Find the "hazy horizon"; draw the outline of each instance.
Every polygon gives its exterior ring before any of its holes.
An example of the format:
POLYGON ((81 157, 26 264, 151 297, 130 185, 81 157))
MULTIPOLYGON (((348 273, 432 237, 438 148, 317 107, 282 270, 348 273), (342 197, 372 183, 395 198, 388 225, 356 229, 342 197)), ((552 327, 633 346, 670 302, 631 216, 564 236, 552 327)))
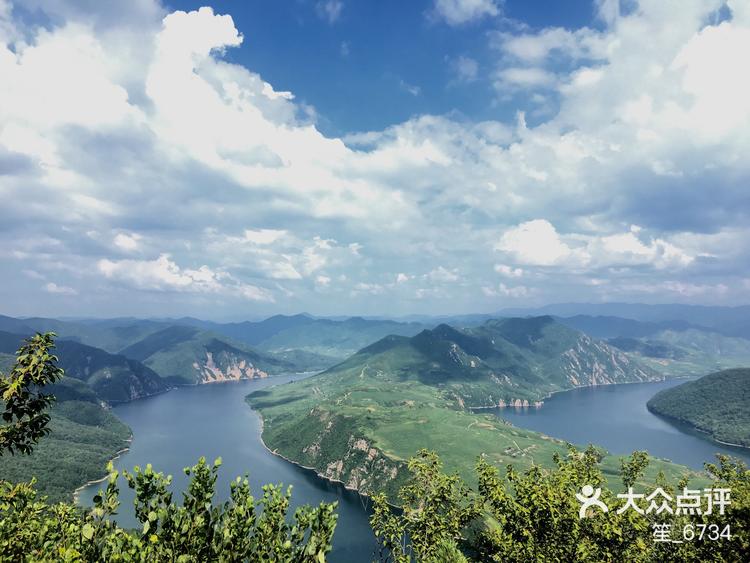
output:
MULTIPOLYGON (((441 319, 454 317, 497 316, 518 314, 522 316, 549 315, 562 317, 579 315, 596 316, 610 316, 638 320, 640 315, 617 312, 612 313, 602 312, 586 312, 586 308, 599 307, 617 307, 638 306, 669 309, 684 307, 691 309, 728 310, 750 308, 750 303, 717 306, 698 303, 687 304, 683 303, 589 302, 561 302, 528 307, 507 307, 490 311, 473 311, 450 313, 437 311, 430 313, 407 313, 393 315, 350 313, 330 314, 299 310, 282 312, 271 312, 267 314, 257 314, 253 313, 222 316, 199 316, 190 314, 172 315, 62 315, 36 314, 10 314, 5 311, 0 311, 0 315, 21 319, 42 318, 53 318, 65 321, 71 321, 129 319, 159 321, 177 320, 183 318, 191 318, 202 321, 221 323, 230 323, 247 321, 254 322, 260 321, 276 316, 291 317, 301 315, 322 319, 342 319, 357 318, 390 320, 408 322, 413 319, 441 319), (556 308, 575 309, 579 308, 584 312, 558 313, 545 311, 556 308)), ((680 314, 673 319, 665 315, 662 320, 680 320, 680 314)))

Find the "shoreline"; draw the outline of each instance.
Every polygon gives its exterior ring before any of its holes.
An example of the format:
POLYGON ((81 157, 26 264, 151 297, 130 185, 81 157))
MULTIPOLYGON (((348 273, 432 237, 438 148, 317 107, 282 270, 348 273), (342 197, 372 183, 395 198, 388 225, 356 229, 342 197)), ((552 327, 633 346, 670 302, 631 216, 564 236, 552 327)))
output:
MULTIPOLYGON (((108 404, 108 409, 138 401, 149 399, 159 396, 178 389, 181 387, 195 387, 212 383, 235 383, 243 381, 250 381, 263 379, 266 380, 290 374, 276 374, 265 377, 249 378, 231 379, 197 383, 190 383, 174 385, 164 390, 127 401, 112 403, 108 404)), ((110 475, 106 473, 103 477, 89 481, 77 487, 72 493, 73 503, 80 506, 79 501, 80 493, 86 488, 92 485, 106 481, 110 475)), ((117 451, 116 451, 113 457, 109 459, 107 463, 113 462, 121 457, 131 449, 129 445, 117 451)), ((304 375, 317 373, 319 372, 298 372, 290 375, 304 375)), ((132 434, 126 441, 128 444, 132 443, 134 437, 132 434)), ((268 449, 260 436, 261 444, 268 449)), ((261 429, 263 420, 261 416, 261 429)), ((289 460, 290 463, 295 463, 289 460)))
POLYGON ((545 401, 558 394, 584 389, 590 389, 600 387, 607 387, 619 385, 650 384, 661 383, 674 380, 695 378, 696 376, 688 375, 690 376, 666 377, 655 380, 607 383, 592 385, 588 385, 578 386, 567 389, 562 389, 550 392, 540 399, 533 399, 542 404, 537 406, 530 403, 528 406, 517 407, 509 404, 503 407, 497 405, 470 407, 466 408, 471 411, 477 410, 500 409, 529 409, 534 408, 538 409, 543 408, 545 401))
POLYGON ((305 470, 314 472, 317 477, 323 480, 340 485, 346 490, 357 494, 363 498, 370 499, 369 495, 360 491, 359 489, 347 486, 345 483, 339 480, 328 477, 318 472, 316 468, 303 465, 300 463, 290 459, 277 451, 270 449, 263 439, 264 419, 261 413, 246 403, 248 408, 257 415, 260 421, 260 429, 258 434, 258 438, 264 449, 266 449, 270 454, 280 458, 289 463, 297 467, 305 470))
MULTIPOLYGON (((91 480, 76 488, 73 492, 73 503, 80 506, 79 502, 80 498, 79 497, 81 492, 87 487, 107 480, 110 474, 109 473, 98 479, 91 480)), ((108 460, 108 463, 113 462, 121 457, 131 449, 129 445, 119 450, 118 450, 112 458, 108 460)), ((132 443, 133 437, 132 435, 127 441, 129 444, 132 443)))
POLYGON ((750 451, 750 446, 726 442, 718 439, 713 436, 710 431, 701 428, 689 421, 663 413, 651 407, 647 403, 646 407, 648 411, 655 415, 665 419, 669 422, 676 422, 687 427, 691 430, 708 437, 707 441, 744 450, 750 451))

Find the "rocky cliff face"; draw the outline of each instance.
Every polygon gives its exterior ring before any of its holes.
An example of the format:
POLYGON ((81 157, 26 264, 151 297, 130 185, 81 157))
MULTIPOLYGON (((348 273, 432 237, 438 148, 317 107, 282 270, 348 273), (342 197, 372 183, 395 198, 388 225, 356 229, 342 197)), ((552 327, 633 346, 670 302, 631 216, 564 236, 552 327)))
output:
POLYGON ((321 477, 342 483, 347 488, 369 494, 380 491, 386 491, 394 495, 409 474, 405 462, 388 457, 357 429, 350 417, 339 415, 322 408, 314 408, 308 415, 298 421, 293 428, 282 434, 276 434, 273 428, 275 424, 269 423, 264 430, 264 437, 273 448, 273 452, 304 467, 313 469, 321 477))
POLYGON ((212 352, 206 351, 205 356, 200 363, 195 361, 192 366, 198 373, 196 380, 199 383, 207 383, 269 377, 267 373, 255 367, 252 363, 245 359, 239 358, 231 353, 221 352, 215 358, 212 352))
POLYGON ((649 381, 662 378, 659 374, 650 369, 635 362, 626 355, 613 347, 582 334, 575 345, 561 354, 559 361, 559 367, 570 385, 574 387, 603 385, 628 382, 649 381))

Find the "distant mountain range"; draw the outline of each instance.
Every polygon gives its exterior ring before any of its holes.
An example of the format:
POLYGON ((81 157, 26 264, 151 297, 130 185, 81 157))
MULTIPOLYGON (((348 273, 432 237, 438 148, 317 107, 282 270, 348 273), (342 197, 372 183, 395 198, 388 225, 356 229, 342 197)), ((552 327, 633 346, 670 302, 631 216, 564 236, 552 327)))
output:
POLYGON ((304 314, 291 316, 277 315, 262 321, 220 324, 194 319, 177 319, 175 323, 199 327, 269 352, 280 353, 296 350, 305 351, 336 360, 344 359, 369 344, 388 335, 412 336, 424 329, 426 325, 413 322, 405 323, 388 320, 372 320, 359 317, 352 317, 339 320, 315 318, 304 314))
MULTIPOLYGON (((86 384, 97 398, 108 403, 124 402, 162 392, 168 389, 169 385, 155 372, 141 363, 122 355, 109 353, 103 350, 72 341, 58 340, 54 351, 59 359, 59 366, 63 368, 67 379, 75 379, 86 384)), ((12 356, 27 336, 0 331, 0 354, 12 356)))
POLYGON ((570 317, 581 315, 600 317, 616 317, 650 323, 657 323, 675 321, 682 321, 691 325, 695 328, 711 329, 724 335, 750 338, 750 305, 731 307, 673 304, 609 303, 568 303, 564 304, 553 304, 536 308, 510 308, 499 311, 498 316, 529 316, 550 315, 558 317, 570 317))
MULTIPOLYGON (((55 331, 61 340, 73 340, 114 353, 120 353, 150 336, 168 330, 151 342, 151 346, 161 341, 168 343, 170 339, 165 337, 173 327, 189 327, 210 333, 236 347, 250 346, 254 352, 274 356, 277 360, 291 364, 297 371, 312 371, 329 367, 367 345, 389 334, 413 336, 426 327, 418 323, 403 323, 387 320, 369 320, 354 316, 343 320, 321 319, 301 314, 291 316, 277 315, 261 321, 250 321, 235 323, 217 323, 188 317, 176 319, 142 320, 132 318, 65 321, 42 318, 19 319, 0 315, 0 331, 29 335, 35 332, 55 331)), ((173 330, 172 335, 184 334, 173 330)))

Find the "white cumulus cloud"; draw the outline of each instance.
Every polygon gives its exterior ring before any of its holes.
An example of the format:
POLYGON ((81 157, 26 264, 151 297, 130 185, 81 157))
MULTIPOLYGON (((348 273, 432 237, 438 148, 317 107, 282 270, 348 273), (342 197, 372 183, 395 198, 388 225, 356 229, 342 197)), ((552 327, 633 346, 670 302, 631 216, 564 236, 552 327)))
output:
POLYGON ((500 8, 497 0, 435 0, 434 7, 434 13, 448 24, 453 26, 465 24, 474 21, 490 16, 497 16, 500 12, 500 8))

